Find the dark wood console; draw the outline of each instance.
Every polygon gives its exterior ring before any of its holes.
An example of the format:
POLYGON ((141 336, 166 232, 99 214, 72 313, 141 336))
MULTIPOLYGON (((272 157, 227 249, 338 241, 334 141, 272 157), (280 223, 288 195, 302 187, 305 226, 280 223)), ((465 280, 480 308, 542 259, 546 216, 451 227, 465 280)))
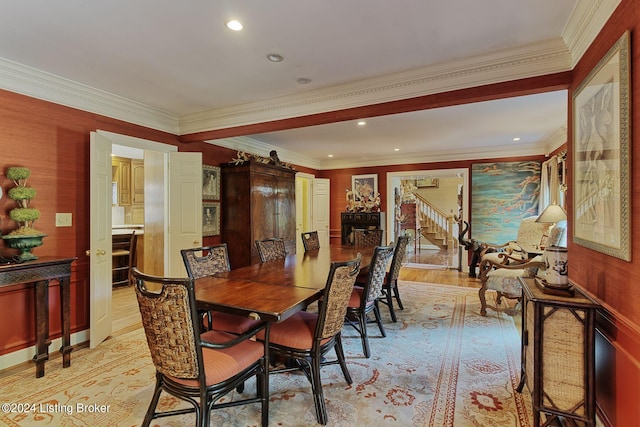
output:
POLYGON ((20 284, 30 285, 34 287, 34 301, 36 353, 32 360, 36 363, 36 378, 42 377, 45 373, 45 362, 49 357, 48 347, 51 343, 49 336, 49 284, 51 280, 58 280, 60 284, 62 343, 60 350, 62 354, 64 368, 69 367, 71 362, 70 355, 72 348, 70 341, 70 289, 71 263, 77 258, 66 258, 40 257, 39 259, 18 264, 0 265, 0 286, 10 286, 20 284))
POLYGON ((353 235, 352 233, 353 229, 383 228, 381 221, 382 216, 380 212, 343 212, 341 215, 341 245, 353 245, 353 235))

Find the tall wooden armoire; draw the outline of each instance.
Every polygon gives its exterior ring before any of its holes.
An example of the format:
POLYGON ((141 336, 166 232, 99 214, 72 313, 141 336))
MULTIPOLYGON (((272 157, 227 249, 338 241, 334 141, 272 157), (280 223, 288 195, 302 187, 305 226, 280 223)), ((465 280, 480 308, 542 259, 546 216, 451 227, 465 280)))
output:
POLYGON ((295 253, 296 243, 295 171, 278 166, 251 161, 239 165, 231 164, 221 165, 222 176, 221 189, 221 239, 228 247, 231 268, 236 268, 260 262, 254 241, 273 237, 284 238, 288 254, 295 253))

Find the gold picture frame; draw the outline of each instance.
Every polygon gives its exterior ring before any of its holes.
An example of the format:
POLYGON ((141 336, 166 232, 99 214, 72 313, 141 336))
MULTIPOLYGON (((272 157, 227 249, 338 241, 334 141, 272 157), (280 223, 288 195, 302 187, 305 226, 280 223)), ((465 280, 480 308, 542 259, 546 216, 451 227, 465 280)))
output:
POLYGON ((627 261, 631 260, 629 208, 630 190, 630 128, 629 124, 630 86, 629 32, 627 31, 612 47, 574 92, 573 103, 573 241, 577 244, 627 261))

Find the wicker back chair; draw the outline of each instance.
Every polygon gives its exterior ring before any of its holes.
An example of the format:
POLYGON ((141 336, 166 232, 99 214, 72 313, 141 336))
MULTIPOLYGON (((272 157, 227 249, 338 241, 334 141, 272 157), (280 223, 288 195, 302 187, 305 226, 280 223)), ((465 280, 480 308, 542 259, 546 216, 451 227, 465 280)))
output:
POLYGON ((321 366, 339 364, 347 384, 351 384, 352 380, 346 365, 341 338, 341 332, 354 283, 360 268, 360 257, 350 261, 332 263, 330 269, 318 312, 302 311, 298 312, 282 322, 276 323, 271 326, 269 349, 271 354, 295 361, 286 367, 272 370, 272 373, 296 370, 302 370, 310 381, 314 398, 317 419, 318 423, 325 425, 328 420, 324 399, 320 373, 321 366), (323 356, 334 347, 338 360, 326 361, 323 356))
POLYGON ((378 299, 382 294, 382 287, 385 279, 387 267, 394 251, 393 246, 379 246, 374 249, 374 253, 370 263, 366 282, 362 286, 354 286, 347 310, 346 320, 360 335, 365 357, 370 358, 370 349, 367 330, 367 317, 369 313, 373 311, 377 325, 383 338, 387 336, 383 326, 378 303, 378 299))
MULTIPOLYGON (((230 271, 230 266, 227 247, 226 243, 216 245, 196 248, 182 249, 181 253, 186 270, 189 277, 195 280, 220 273, 230 271)), ((201 325, 203 329, 213 329, 228 332, 235 334, 241 334, 257 325, 260 322, 243 316, 227 313, 207 311, 201 313, 201 325)))
POLYGON ((400 310, 404 309, 401 299, 397 283, 400 270, 403 261, 406 255, 406 251, 409 241, 409 236, 404 235, 398 237, 396 242, 393 256, 390 267, 385 279, 382 289, 382 296, 379 301, 388 306, 390 313, 393 322, 397 322, 397 318, 393 304, 394 296, 400 310))
POLYGON ((226 243, 217 245, 185 249, 181 250, 181 254, 189 277, 196 279, 213 275, 217 273, 230 271, 231 268, 228 255, 228 251, 226 243))
POLYGON ((152 399, 142 425, 149 426, 152 420, 156 418, 195 412, 198 426, 209 426, 210 410, 241 404, 260 403, 262 412, 261 423, 263 427, 268 426, 268 359, 266 345, 251 338, 267 326, 262 323, 241 336, 234 335, 218 331, 199 332, 193 278, 166 278, 147 275, 134 268, 132 272, 135 282, 135 291, 152 360, 156 370, 156 383, 152 399), (256 396, 231 402, 217 403, 219 399, 243 384, 255 375, 257 385, 256 396), (193 407, 162 412, 155 411, 162 391, 190 403, 193 407))
POLYGON ((383 230, 379 229, 353 229, 354 237, 354 246, 357 248, 364 248, 373 247, 381 245, 382 241, 383 234, 383 230))
POLYGON ((262 263, 266 262, 284 258, 286 257, 286 250, 284 240, 281 238, 268 238, 270 239, 256 240, 255 243, 262 263))
POLYGON ((301 233, 301 236, 305 251, 316 250, 320 248, 320 244, 317 230, 309 232, 301 233))

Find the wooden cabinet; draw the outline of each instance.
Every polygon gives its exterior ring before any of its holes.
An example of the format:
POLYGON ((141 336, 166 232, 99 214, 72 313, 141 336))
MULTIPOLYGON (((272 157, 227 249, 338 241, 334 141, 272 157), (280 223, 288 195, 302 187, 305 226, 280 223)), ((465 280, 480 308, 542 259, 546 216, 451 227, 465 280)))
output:
POLYGON ((132 224, 144 224, 144 160, 140 159, 132 159, 131 164, 132 199, 131 208, 132 224))
POLYGON ((253 162, 246 162, 241 165, 226 164, 221 166, 222 177, 221 188, 221 241, 227 243, 232 269, 260 262, 255 246, 255 240, 275 237, 284 238, 288 253, 295 253, 296 241, 295 216, 295 171, 272 165, 253 162))
POLYGON ((525 383, 532 395, 533 426, 561 424, 561 420, 572 420, 573 424, 595 426, 595 322, 596 310, 600 306, 578 289, 573 287, 574 296, 562 296, 546 294, 536 280, 531 278, 520 278, 523 290, 522 353, 522 376, 518 391, 522 391, 525 383))
POLYGON ((131 191, 132 187, 131 182, 131 159, 114 156, 112 159, 112 181, 117 182, 118 200, 118 206, 127 206, 131 205, 131 191))

